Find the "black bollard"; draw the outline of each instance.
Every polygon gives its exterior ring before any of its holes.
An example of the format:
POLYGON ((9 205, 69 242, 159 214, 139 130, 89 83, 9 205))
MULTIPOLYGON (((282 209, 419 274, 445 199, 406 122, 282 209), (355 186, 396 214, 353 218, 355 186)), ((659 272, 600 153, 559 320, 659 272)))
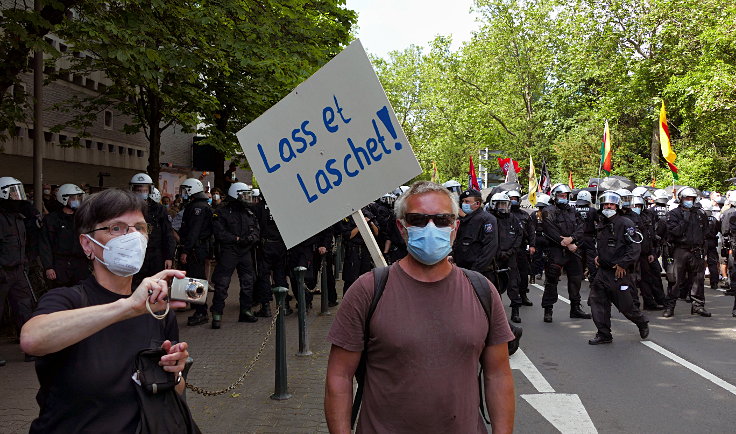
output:
POLYGON ((330 315, 328 303, 328 299, 327 270, 327 262, 324 254, 321 263, 320 283, 321 299, 321 308, 320 315, 324 316, 326 315, 330 315))
POLYGON ((296 274, 297 278, 298 322, 299 340, 299 350, 296 356, 310 356, 313 354, 309 349, 309 344, 307 327, 306 322, 307 311, 306 308, 304 276, 307 269, 304 267, 299 266, 294 268, 293 272, 296 274))
POLYGON ((275 391, 269 398, 276 400, 285 400, 293 397, 288 392, 288 382, 286 356, 285 321, 284 310, 285 312, 285 299, 288 289, 283 287, 274 287, 273 291, 276 297, 276 304, 278 311, 278 315, 276 323, 275 362, 275 391))

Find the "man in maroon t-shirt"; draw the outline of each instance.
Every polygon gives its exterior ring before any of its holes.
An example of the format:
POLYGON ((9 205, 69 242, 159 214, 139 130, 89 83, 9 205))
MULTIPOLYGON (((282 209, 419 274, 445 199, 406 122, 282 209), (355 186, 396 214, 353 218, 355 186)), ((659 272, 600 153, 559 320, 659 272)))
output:
MULTIPOLYGON (((470 282, 463 272, 447 260, 457 227, 458 206, 446 188, 422 180, 414 184, 395 204, 398 227, 407 243, 409 255, 391 266, 384 292, 371 319, 364 392, 357 432, 382 433, 487 433, 479 411, 478 368, 482 364, 484 375, 485 403, 490 415, 494 433, 512 433, 515 409, 514 386, 508 359, 508 342, 515 338, 510 329, 497 291, 491 291, 493 299, 490 320, 483 309, 470 282)), ((327 371, 325 398, 325 414, 330 433, 349 433, 353 392, 353 377, 360 360, 364 345, 364 325, 374 291, 373 274, 367 273, 360 277, 346 294, 328 336, 332 344, 327 371)))

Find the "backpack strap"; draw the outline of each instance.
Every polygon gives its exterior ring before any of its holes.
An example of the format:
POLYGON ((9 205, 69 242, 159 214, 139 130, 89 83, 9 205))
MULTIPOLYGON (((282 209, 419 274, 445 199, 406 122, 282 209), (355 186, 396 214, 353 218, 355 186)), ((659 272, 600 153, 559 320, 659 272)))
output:
POLYGON ((351 429, 355 425, 361 404, 364 387, 366 368, 366 359, 367 349, 370 333, 370 322, 379 301, 383 293, 389 274, 389 266, 385 267, 378 267, 373 269, 374 285, 374 291, 371 304, 367 312, 364 327, 364 346, 359 364, 356 370, 355 375, 358 385, 355 397, 354 397, 351 415, 351 429))

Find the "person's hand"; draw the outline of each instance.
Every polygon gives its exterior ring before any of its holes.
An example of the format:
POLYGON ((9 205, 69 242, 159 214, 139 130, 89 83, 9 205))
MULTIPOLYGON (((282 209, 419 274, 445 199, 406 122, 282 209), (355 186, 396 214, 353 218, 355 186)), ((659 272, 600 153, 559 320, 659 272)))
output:
POLYGON ((184 253, 180 255, 180 263, 184 265, 188 264, 187 263, 187 255, 188 254, 184 253))
MULTIPOLYGON (((168 300, 168 280, 173 277, 178 278, 185 278, 186 272, 179 270, 164 270, 151 277, 144 278, 140 285, 134 290, 132 295, 124 300, 128 303, 134 317, 146 313, 147 313, 146 300, 148 299, 150 307, 153 312, 159 312, 166 309, 168 300)), ((182 308, 186 308, 186 302, 180 301, 173 301, 169 304, 171 309, 182 308)))
POLYGON ((173 260, 165 260, 164 265, 164 269, 172 269, 173 267, 173 260))
POLYGON ((49 269, 45 271, 46 278, 50 280, 55 280, 58 278, 54 269, 49 269))
POLYGON ((534 255, 536 252, 536 248, 534 247, 529 247, 529 253, 530 255, 534 255))
POLYGON ((647 258, 648 263, 652 263, 655 259, 654 255, 649 255, 647 258))
POLYGON ((188 349, 188 344, 185 342, 180 342, 174 345, 167 339, 162 345, 162 349, 168 353, 160 358, 159 364, 166 372, 178 373, 184 370, 186 361, 189 356, 188 349))
POLYGON ((625 275, 626 277, 626 270, 622 267, 618 265, 615 265, 614 267, 615 271, 615 275, 616 279, 619 279, 624 277, 625 275))
POLYGON ((573 241, 572 237, 563 237, 561 243, 560 243, 563 247, 567 247, 570 243, 571 245, 573 241))
POLYGON ((327 253, 327 249, 324 247, 318 247, 318 249, 317 250, 320 255, 325 255, 327 253))
POLYGON ((597 267, 601 267, 600 266, 599 260, 597 255, 594 259, 594 262, 597 267))
POLYGON ((572 243, 567 245, 568 250, 574 253, 575 252, 576 252, 578 248, 576 244, 572 244, 572 243))

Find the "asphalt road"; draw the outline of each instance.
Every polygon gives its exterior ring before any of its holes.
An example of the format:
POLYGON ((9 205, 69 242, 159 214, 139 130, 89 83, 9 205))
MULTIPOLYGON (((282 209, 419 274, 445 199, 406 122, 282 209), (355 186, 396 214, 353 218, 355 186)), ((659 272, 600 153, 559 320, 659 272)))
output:
MULTIPOLYGON (((717 433, 734 432, 736 419, 736 319, 731 314, 734 298, 723 295, 722 291, 706 289, 706 307, 714 314, 710 319, 690 315, 690 304, 679 302, 673 318, 661 318, 661 312, 646 312, 650 321, 650 337, 645 341, 640 340, 637 327, 612 308, 612 329, 614 340, 612 344, 592 346, 586 342, 595 335, 596 330, 592 320, 569 319, 569 305, 560 299, 555 306, 554 323, 543 323, 541 304, 542 286, 530 285, 530 297, 535 306, 521 308, 523 328, 522 352, 512 357, 517 396, 516 432, 535 433, 561 432, 642 433, 717 433)), ((584 281, 582 292, 585 310, 589 284, 584 281)), ((559 284, 559 296, 567 297, 565 280, 559 284)))

